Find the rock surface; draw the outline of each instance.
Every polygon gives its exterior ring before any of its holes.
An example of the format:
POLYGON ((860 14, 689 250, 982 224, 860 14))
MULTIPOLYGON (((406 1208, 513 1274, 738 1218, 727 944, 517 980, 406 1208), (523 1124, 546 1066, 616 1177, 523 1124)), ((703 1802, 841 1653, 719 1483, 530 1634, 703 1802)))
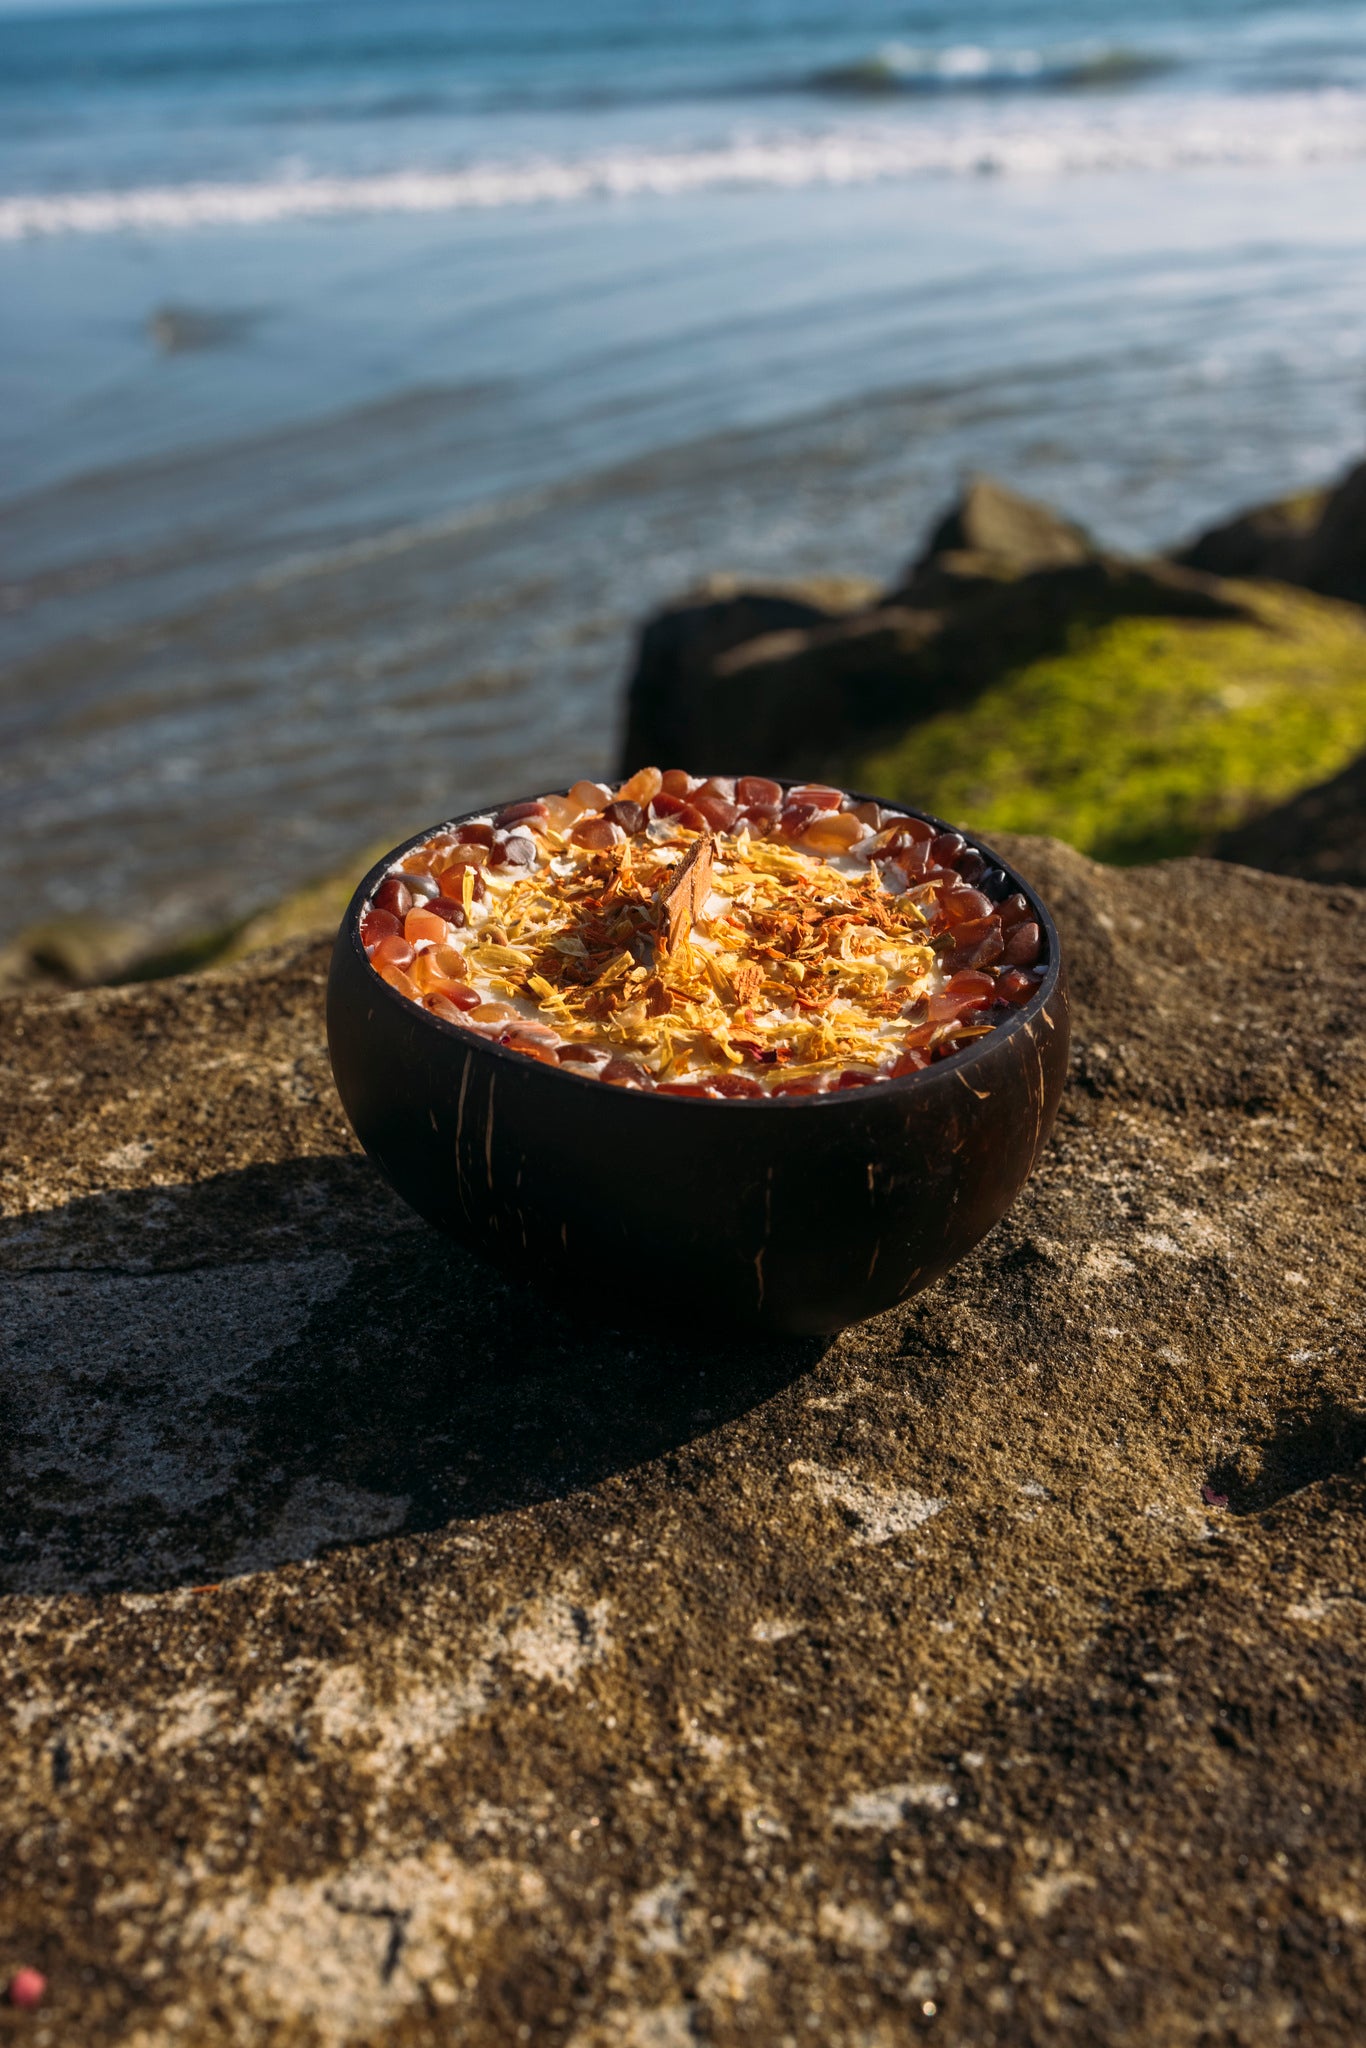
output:
POLYGON ((939 1289, 830 1343, 741 1352, 664 1300, 655 1327, 574 1327, 426 1232, 353 1151, 330 1086, 320 1027, 325 948, 293 948, 195 979, 7 1002, 1 1041, 6 1482, 0 1974, 32 1964, 51 1988, 21 2028, 34 2045, 545 2043, 584 2048, 819 2042, 848 2048, 1345 2044, 1357 2041, 1366 1988, 1366 1507, 1361 1210, 1366 896, 1195 862, 1114 873, 1046 841, 1010 847, 1057 909, 1073 964, 1078 1067, 1048 1159, 1002 1227, 939 1289))
POLYGON ((1221 837, 1214 850, 1222 858, 1278 873, 1293 875, 1321 883, 1366 888, 1366 759, 1364 755, 1335 777, 1300 793, 1288 802, 1221 837))
POLYGON ((1223 576, 1272 578, 1298 584, 1325 595, 1366 605, 1366 461, 1356 466, 1332 489, 1305 493, 1257 507, 1203 534, 1173 558, 1196 569, 1223 576))
POLYGON ((1318 527, 1329 493, 1314 489, 1254 507, 1209 530, 1172 554, 1175 561, 1213 575, 1241 578, 1264 578, 1302 584, 1312 537, 1318 527))
POLYGON ((939 525, 928 549, 891 593, 836 608, 811 602, 805 586, 728 594, 723 600, 692 592, 645 624, 628 688, 622 772, 653 762, 694 762, 715 772, 737 771, 758 760, 767 774, 835 774, 870 746, 945 710, 967 707, 1007 671, 1064 649, 1076 631, 1131 617, 1208 621, 1246 620, 1251 616, 1241 593, 1197 572, 1159 561, 1130 561, 1094 552, 1080 532, 1055 514, 982 482, 939 525), (993 546, 940 546, 943 540, 992 541, 993 546), (989 498, 993 520, 982 514, 982 498, 989 498))
MULTIPOLYGON (((623 769, 688 762, 713 773, 759 768, 883 794, 993 833, 1048 830, 1102 859, 1129 862, 1210 850, 1220 834, 1333 774, 1366 744, 1366 619, 1360 605, 1266 580, 1263 522, 1280 534, 1308 514, 1282 506, 1248 517, 1257 541, 1179 562, 1105 554, 1073 523, 988 478, 974 480, 896 586, 872 598, 820 601, 806 588, 685 598, 646 625, 629 685, 623 769)), ((1323 559, 1349 563, 1366 522, 1366 467, 1313 519, 1323 559)))
POLYGON ((909 587, 931 583, 943 575, 1008 579, 1047 569, 1074 566, 1095 559, 1101 552, 1088 532, 1047 505, 1018 494, 998 480, 982 474, 969 479, 959 498, 932 530, 925 549, 907 574, 909 587))
POLYGON ((624 773, 655 759, 705 761, 716 737, 713 723, 698 702, 698 680, 711 677, 730 652, 747 644, 775 637, 782 639, 863 611, 877 601, 876 585, 808 582, 751 587, 719 575, 646 621, 640 635, 632 681, 628 687, 623 757, 630 765, 624 773))

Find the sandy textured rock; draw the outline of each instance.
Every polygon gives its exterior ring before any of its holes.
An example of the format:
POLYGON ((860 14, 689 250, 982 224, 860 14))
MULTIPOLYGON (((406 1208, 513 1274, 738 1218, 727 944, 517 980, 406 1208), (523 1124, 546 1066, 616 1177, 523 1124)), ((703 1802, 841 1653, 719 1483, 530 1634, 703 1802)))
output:
POLYGON ((195 980, 9 1001, 2 1011, 5 1490, 1 1971, 29 1960, 52 1980, 45 2009, 9 2024, 36 2044, 637 2044, 1134 2044, 1348 2044, 1366 2000, 1366 1756, 1361 1207, 1366 897, 1205 863, 1108 873, 1047 842, 1013 849, 1057 906, 1074 962, 1078 1070, 1048 1160, 1007 1221, 940 1289, 833 1342, 741 1351, 671 1310, 656 1327, 582 1329, 540 1309, 406 1215, 348 1143, 321 1048, 322 948, 290 950, 195 980))

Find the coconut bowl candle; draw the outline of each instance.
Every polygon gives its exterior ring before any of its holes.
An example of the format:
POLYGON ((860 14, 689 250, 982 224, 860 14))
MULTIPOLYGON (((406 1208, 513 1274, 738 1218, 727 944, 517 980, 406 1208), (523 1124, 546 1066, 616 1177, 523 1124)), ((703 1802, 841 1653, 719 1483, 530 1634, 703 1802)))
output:
POLYGON ((826 786, 643 770, 616 789, 590 783, 442 824, 386 856, 358 887, 337 938, 328 991, 328 1040, 339 1092, 360 1141, 397 1191, 435 1226, 524 1274, 554 1298, 615 1318, 702 1313, 791 1333, 829 1332, 888 1307, 938 1278, 995 1224, 1023 1185, 1056 1116, 1069 1049, 1065 983, 1056 930, 1039 897, 992 852, 932 818, 826 786))

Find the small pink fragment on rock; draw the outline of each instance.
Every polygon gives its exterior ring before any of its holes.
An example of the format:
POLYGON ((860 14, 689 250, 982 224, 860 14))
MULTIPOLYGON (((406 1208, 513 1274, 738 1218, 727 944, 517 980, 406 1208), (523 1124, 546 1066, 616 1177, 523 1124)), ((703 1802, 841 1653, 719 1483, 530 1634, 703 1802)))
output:
POLYGON ((46 1993, 47 1981, 44 1975, 32 1967, 21 1967, 12 1975, 7 1988, 8 2003, 13 2007, 24 2009, 33 2009, 39 2005, 46 1993))
POLYGON ((1201 1487, 1201 1497, 1205 1505, 1214 1508, 1228 1508, 1228 1496, 1218 1492, 1210 1485, 1206 1483, 1201 1487))

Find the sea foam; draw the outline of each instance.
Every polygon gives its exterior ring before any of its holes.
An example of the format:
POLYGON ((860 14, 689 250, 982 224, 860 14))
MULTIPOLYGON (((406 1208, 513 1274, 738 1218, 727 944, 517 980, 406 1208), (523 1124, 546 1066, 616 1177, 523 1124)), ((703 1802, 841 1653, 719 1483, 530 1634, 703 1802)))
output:
POLYGON ((0 197, 0 241, 55 234, 172 230, 350 215, 430 213, 682 194, 712 188, 851 186, 927 176, 1053 177, 1102 172, 1167 172, 1217 166, 1291 166, 1366 156, 1366 99, 1337 91, 1238 101, 1186 98, 1094 113, 1007 116, 738 136, 710 146, 668 151, 622 150, 579 156, 477 161, 461 167, 403 169, 367 176, 302 175, 262 182, 193 183, 114 190, 12 194, 0 197))

